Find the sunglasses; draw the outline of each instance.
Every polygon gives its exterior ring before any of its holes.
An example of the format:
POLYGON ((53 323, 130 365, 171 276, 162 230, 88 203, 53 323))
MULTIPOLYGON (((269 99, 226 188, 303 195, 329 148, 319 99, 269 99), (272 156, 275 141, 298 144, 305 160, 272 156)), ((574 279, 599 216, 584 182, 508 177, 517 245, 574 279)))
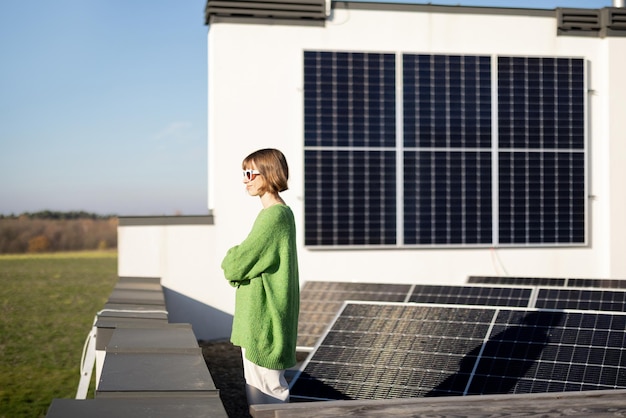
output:
POLYGON ((262 174, 258 171, 256 170, 244 170, 243 172, 243 176, 248 179, 247 180, 251 181, 255 179, 257 175, 258 175, 262 174))

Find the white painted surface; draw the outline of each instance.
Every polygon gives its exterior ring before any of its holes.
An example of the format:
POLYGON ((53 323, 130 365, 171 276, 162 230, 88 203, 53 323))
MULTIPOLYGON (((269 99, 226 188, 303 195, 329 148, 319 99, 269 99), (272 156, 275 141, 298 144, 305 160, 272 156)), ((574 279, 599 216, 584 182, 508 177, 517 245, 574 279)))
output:
MULTIPOLYGON (((626 278, 626 218, 626 189, 622 184, 626 174, 626 119, 623 114, 626 91, 626 38, 565 37, 556 35, 556 18, 509 15, 350 10, 334 10, 325 27, 221 23, 210 26, 208 36, 209 64, 209 204, 215 219, 214 226, 152 226, 121 227, 119 237, 120 275, 160 276, 167 288, 221 312, 232 314, 234 307, 234 292, 223 279, 220 262, 227 249, 245 238, 261 206, 259 200, 246 195, 241 180, 241 161, 249 153, 259 148, 276 147, 284 152, 290 165, 290 190, 283 195, 296 217, 300 246, 299 250, 301 281, 318 280, 381 282, 461 283, 470 275, 509 275, 513 276, 626 278), (584 57, 589 63, 589 146, 589 243, 587 247, 476 249, 353 249, 319 250, 305 248, 303 244, 303 123, 302 66, 304 50, 514 55, 584 57)), ((223 337, 228 324, 221 327, 195 315, 185 321, 192 322, 200 339, 223 337)))

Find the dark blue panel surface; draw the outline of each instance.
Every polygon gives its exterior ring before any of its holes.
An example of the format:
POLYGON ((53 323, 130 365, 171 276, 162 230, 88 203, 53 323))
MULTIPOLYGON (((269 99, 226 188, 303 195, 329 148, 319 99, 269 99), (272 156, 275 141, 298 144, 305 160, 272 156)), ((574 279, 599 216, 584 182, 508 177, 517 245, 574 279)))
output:
POLYGON ((406 151, 404 163, 404 231, 406 244, 479 244, 492 242, 492 223, 491 154, 487 152, 414 152, 406 151))
POLYGON ((492 74, 492 56, 409 54, 396 54, 352 52, 304 51, 304 124, 305 170, 313 169, 314 174, 305 173, 306 245, 362 245, 584 245, 586 241, 585 63, 583 59, 554 57, 497 57, 497 72, 492 74), (403 187, 381 189, 382 197, 376 198, 370 191, 382 184, 355 171, 364 168, 348 159, 337 164, 341 152, 358 157, 357 152, 382 154, 378 160, 402 162, 392 181, 388 163, 376 167, 374 155, 364 166, 368 172, 382 170, 386 186, 390 180, 403 187), (321 151, 335 153, 332 162, 320 162, 321 151), (402 61, 402 80, 396 80, 396 60, 402 61), (395 218, 396 202, 402 203, 401 218, 395 218), (336 178, 345 179, 345 186, 336 186, 336 178), (396 95, 398 83, 403 90, 396 95), (492 81, 498 85, 492 92, 492 81), (326 213, 313 213, 324 208, 326 213))
POLYGON ((585 220, 584 153, 534 152, 501 152, 499 157, 499 243, 512 244, 545 243, 585 243, 585 220))
POLYGON ((425 55, 403 54, 403 90, 404 128, 404 145, 408 147, 491 147, 491 77, 490 58, 485 56, 425 55))
POLYGON ((305 184, 307 185, 305 197, 305 245, 373 245, 396 244, 396 210, 395 153, 387 151, 333 151, 307 150, 305 154, 305 184))
POLYGON ((304 51, 304 98, 305 146, 352 146, 356 147, 373 146, 395 146, 395 121, 396 117, 395 86, 395 54, 304 51))

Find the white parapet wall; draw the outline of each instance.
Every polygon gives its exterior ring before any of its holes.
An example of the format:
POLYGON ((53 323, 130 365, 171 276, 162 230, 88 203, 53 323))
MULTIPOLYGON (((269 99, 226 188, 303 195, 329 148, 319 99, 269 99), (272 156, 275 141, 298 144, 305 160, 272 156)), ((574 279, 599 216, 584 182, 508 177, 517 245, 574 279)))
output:
POLYGON ((234 291, 220 273, 219 266, 221 259, 215 252, 215 229, 212 216, 176 216, 172 217, 121 217, 118 232, 118 250, 119 254, 118 269, 119 276, 140 277, 160 277, 164 292, 170 323, 191 323, 195 334, 201 340, 219 339, 229 337, 231 328, 234 300, 234 291))

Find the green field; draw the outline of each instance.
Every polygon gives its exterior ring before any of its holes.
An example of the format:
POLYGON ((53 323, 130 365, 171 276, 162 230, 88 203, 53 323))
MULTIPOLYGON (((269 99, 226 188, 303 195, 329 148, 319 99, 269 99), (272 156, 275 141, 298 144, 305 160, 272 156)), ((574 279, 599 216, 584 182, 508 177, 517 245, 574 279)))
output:
POLYGON ((80 378, 80 363, 84 342, 91 328, 96 314, 104 305, 117 281, 117 252, 113 251, 28 255, 0 255, 0 418, 33 417, 44 417, 53 398, 74 398, 80 378))

